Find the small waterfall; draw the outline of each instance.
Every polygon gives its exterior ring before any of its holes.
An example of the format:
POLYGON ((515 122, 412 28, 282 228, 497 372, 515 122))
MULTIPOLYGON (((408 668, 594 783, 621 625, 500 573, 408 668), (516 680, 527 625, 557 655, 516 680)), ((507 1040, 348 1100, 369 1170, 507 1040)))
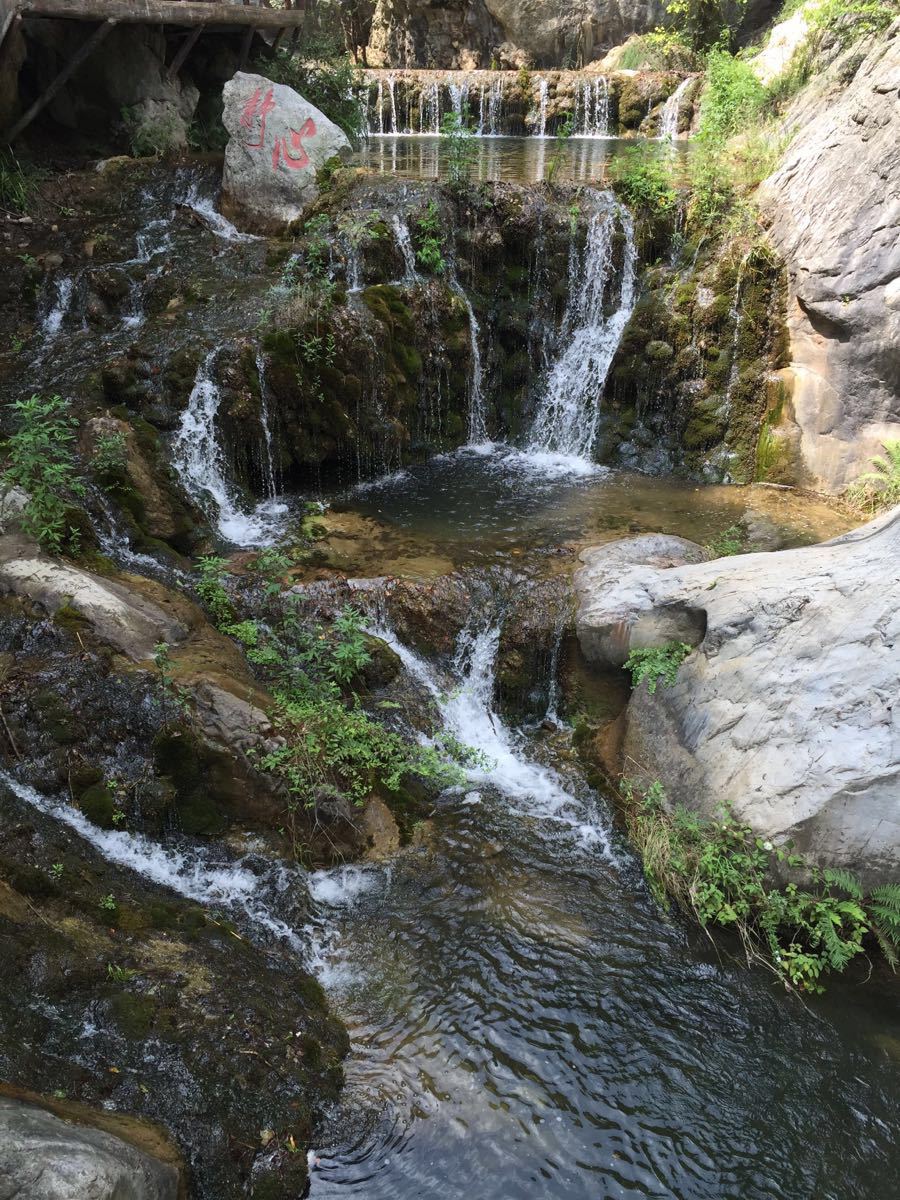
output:
POLYGON ((362 290, 362 275, 361 264, 358 246, 351 239, 345 239, 344 244, 347 286, 349 294, 359 294, 362 290))
POLYGON ((740 303, 746 267, 750 253, 743 256, 739 264, 733 300, 729 313, 729 318, 733 325, 730 353, 731 358, 728 382, 726 388, 722 409, 726 416, 730 414, 732 393, 738 376, 738 357, 737 352, 743 314, 740 303))
POLYGON ((452 664, 453 684, 450 689, 432 665, 398 640, 390 629, 372 630, 396 651, 408 673, 431 695, 440 713, 444 727, 462 743, 481 753, 485 763, 466 769, 470 784, 494 788, 511 801, 515 810, 531 817, 552 819, 572 830, 583 844, 590 845, 611 856, 607 826, 589 804, 574 795, 555 771, 528 757, 524 738, 506 725, 493 706, 494 677, 502 623, 481 609, 476 617, 460 634, 452 664))
POLYGON ((172 448, 174 467, 186 492, 212 516, 223 539, 232 544, 245 547, 264 546, 277 540, 287 506, 267 501, 259 505, 249 514, 242 511, 235 500, 233 487, 226 478, 224 455, 219 441, 216 420, 221 400, 220 391, 211 374, 218 351, 214 348, 201 364, 179 427, 174 436, 172 448))
POLYGON ((404 273, 403 282, 409 284, 418 282, 419 278, 416 266, 415 253, 412 244, 409 228, 404 216, 400 213, 393 213, 391 222, 398 248, 402 256, 404 264, 404 273))
POLYGON ((542 139, 546 138, 546 126, 548 94, 548 81, 543 77, 538 80, 538 128, 536 136, 542 139))
POLYGON ((376 103, 377 107, 378 125, 378 131, 379 135, 384 135, 384 107, 383 80, 380 76, 378 82, 376 103))
POLYGON ((191 184, 180 202, 194 211, 212 233, 226 241, 235 242, 251 242, 260 240, 258 235, 240 232, 233 224, 216 209, 213 197, 200 194, 200 185, 196 181, 191 184))
POLYGON ((420 103, 420 135, 440 135, 440 93, 438 83, 433 81, 422 89, 420 103))
POLYGON ((491 81, 488 99, 488 124, 487 135, 493 137, 500 135, 503 97, 503 80, 498 78, 491 81))
MULTIPOLYGON (((204 848, 178 849, 160 844, 141 834, 102 829, 92 824, 80 811, 63 801, 55 802, 0 768, 0 782, 31 808, 66 825, 110 862, 133 872, 149 882, 169 889, 186 898, 202 904, 239 911, 257 928, 289 944, 302 954, 307 948, 294 931, 271 911, 261 895, 264 879, 239 861, 218 860, 204 848)), ((284 877, 274 881, 277 892, 303 883, 299 876, 289 879, 286 868, 275 868, 284 877)))
POLYGON ((607 77, 601 75, 592 80, 587 79, 579 81, 576 92, 574 120, 575 132, 574 136, 586 138, 605 138, 609 136, 609 86, 607 77))
POLYGON ((269 396, 265 365, 265 356, 260 348, 256 356, 256 362, 260 392, 260 421, 264 454, 264 479, 268 500, 275 501, 278 495, 276 464, 274 450, 274 440, 268 403, 269 396))
POLYGON ((693 76, 687 76, 678 86, 665 103, 662 111, 658 136, 659 140, 672 141, 678 139, 678 131, 681 99, 688 86, 693 82, 693 76))
POLYGON ((467 110, 469 83, 465 80, 459 84, 449 80, 446 85, 450 99, 452 111, 458 116, 461 125, 465 125, 467 118, 467 110))
POLYGON ((40 329, 44 343, 52 342, 59 333, 63 322, 70 309, 74 292, 75 282, 73 276, 63 276, 54 282, 54 299, 51 304, 41 322, 40 329))
POLYGON ((583 260, 573 259, 570 274, 570 297, 561 332, 562 350, 550 371, 526 447, 530 455, 551 456, 548 466, 556 464, 573 468, 588 469, 596 433, 600 401, 607 374, 635 301, 636 249, 631 215, 607 196, 604 204, 591 215, 583 260), (612 242, 617 219, 625 238, 619 298, 615 311, 607 317, 604 312, 612 270, 612 242))
POLYGON ((471 365, 469 383, 469 418, 468 445, 483 445, 489 441, 485 420, 483 386, 483 370, 479 342, 480 328, 470 299, 455 275, 451 280, 451 286, 462 301, 467 311, 470 335, 470 351, 471 365))
POLYGON ((399 133, 400 129, 398 123, 396 102, 395 89, 395 79, 393 75, 390 75, 387 80, 390 106, 391 120, 391 132, 395 134, 399 133))

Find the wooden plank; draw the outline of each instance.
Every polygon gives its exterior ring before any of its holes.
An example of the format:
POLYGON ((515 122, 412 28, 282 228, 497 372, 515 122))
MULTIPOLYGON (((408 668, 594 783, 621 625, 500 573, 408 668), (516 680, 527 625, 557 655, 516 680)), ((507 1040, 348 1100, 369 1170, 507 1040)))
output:
POLYGON ((205 25, 198 25, 193 28, 191 32, 186 38, 171 62, 167 69, 167 77, 174 78, 184 63, 194 45, 205 28, 205 25))
POLYGON ((101 19, 112 19, 120 23, 167 24, 191 27, 200 23, 209 26, 250 26, 277 30, 283 26, 298 26, 303 23, 305 6, 313 1, 307 0, 290 10, 277 10, 260 7, 191 0, 22 0, 22 11, 25 16, 93 21, 101 19))
POLYGON ((0 48, 5 40, 5 38, 10 26, 18 14, 18 7, 14 0, 0 0, 0 48))
POLYGON ((9 131, 5 140, 11 144, 58 93, 71 76, 100 44, 117 24, 116 20, 108 19, 95 29, 52 82, 9 131))

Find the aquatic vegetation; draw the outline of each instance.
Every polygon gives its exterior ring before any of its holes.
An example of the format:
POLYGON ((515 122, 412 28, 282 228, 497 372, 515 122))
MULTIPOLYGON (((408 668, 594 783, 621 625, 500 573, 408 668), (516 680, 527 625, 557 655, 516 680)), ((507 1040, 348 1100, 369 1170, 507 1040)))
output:
POLYGON ((853 873, 842 869, 817 867, 793 852, 792 842, 780 847, 758 837, 726 807, 717 818, 705 818, 680 807, 671 809, 659 780, 642 789, 626 778, 620 784, 629 835, 642 857, 645 875, 655 899, 666 907, 671 901, 705 928, 714 927, 736 931, 749 963, 762 963, 773 969, 786 985, 803 992, 823 992, 822 978, 830 972, 840 972, 866 951, 867 939, 877 945, 893 969, 900 959, 900 884, 879 885, 866 893, 853 873), (778 875, 789 879, 783 885, 772 882, 778 875))
POLYGON ((630 652, 624 668, 631 672, 633 686, 637 687, 646 680, 650 694, 654 694, 659 684, 670 686, 675 683, 679 667, 693 648, 689 645, 679 642, 673 642, 661 647, 643 648, 633 648, 630 652))
POLYGON ((725 557, 742 553, 744 545, 745 535, 741 526, 734 524, 723 530, 708 541, 705 547, 713 558, 725 557))

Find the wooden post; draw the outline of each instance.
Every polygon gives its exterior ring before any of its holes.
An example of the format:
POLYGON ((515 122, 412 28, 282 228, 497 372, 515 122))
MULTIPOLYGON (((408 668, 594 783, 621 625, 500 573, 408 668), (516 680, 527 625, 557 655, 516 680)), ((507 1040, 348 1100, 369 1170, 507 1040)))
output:
POLYGON ((78 68, 102 42, 115 26, 117 22, 113 19, 108 19, 97 27, 42 94, 12 127, 7 134, 5 140, 11 144, 58 93, 78 68))
POLYGON ((267 56, 270 60, 274 58, 284 36, 287 31, 287 27, 282 27, 277 33, 272 43, 267 52, 267 56))
POLYGON ((246 66, 254 33, 254 26, 248 25, 242 41, 238 70, 243 71, 246 66))
POLYGON ((205 25, 197 25, 186 38, 167 69, 167 75, 170 79, 175 77, 188 56, 191 50, 206 27, 205 25))

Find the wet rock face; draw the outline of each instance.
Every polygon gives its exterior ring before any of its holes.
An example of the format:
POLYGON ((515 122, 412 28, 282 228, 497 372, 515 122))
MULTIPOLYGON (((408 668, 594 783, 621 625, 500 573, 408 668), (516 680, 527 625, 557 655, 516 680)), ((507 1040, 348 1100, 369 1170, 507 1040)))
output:
POLYGON ((900 592, 896 563, 900 545, 900 509, 828 544, 776 553, 757 553, 704 562, 680 556, 685 565, 668 565, 640 538, 592 550, 579 578, 578 633, 586 654, 602 667, 619 660, 628 644, 659 646, 676 639, 697 647, 682 663, 674 686, 635 690, 629 705, 623 751, 630 772, 663 784, 672 802, 713 814, 724 801, 760 835, 780 842, 792 839, 800 851, 821 864, 846 866, 872 882, 895 878, 900 864, 900 833, 897 693, 900 592), (683 637, 681 622, 690 620, 692 635, 683 637))
POLYGON ((119 1138, 99 1130, 75 1126, 40 1108, 29 1106, 0 1096, 0 1187, 6 1196, 23 1195, 32 1200, 177 1200, 178 1174, 174 1168, 150 1157, 119 1138))
POLYGON ((294 90, 255 74, 239 72, 223 87, 223 122, 229 134, 222 185, 222 207, 249 228, 278 231, 296 219, 317 195, 316 172, 333 158, 351 150, 345 133, 294 90))
POLYGON ((840 491, 864 471, 884 440, 900 438, 900 203, 900 22, 896 22, 884 37, 876 40, 861 62, 858 45, 841 55, 797 100, 788 117, 793 142, 781 166, 762 186, 761 197, 771 219, 771 236, 787 262, 790 287, 790 365, 784 379, 791 398, 777 429, 782 438, 795 440, 807 482, 825 490, 840 491))

